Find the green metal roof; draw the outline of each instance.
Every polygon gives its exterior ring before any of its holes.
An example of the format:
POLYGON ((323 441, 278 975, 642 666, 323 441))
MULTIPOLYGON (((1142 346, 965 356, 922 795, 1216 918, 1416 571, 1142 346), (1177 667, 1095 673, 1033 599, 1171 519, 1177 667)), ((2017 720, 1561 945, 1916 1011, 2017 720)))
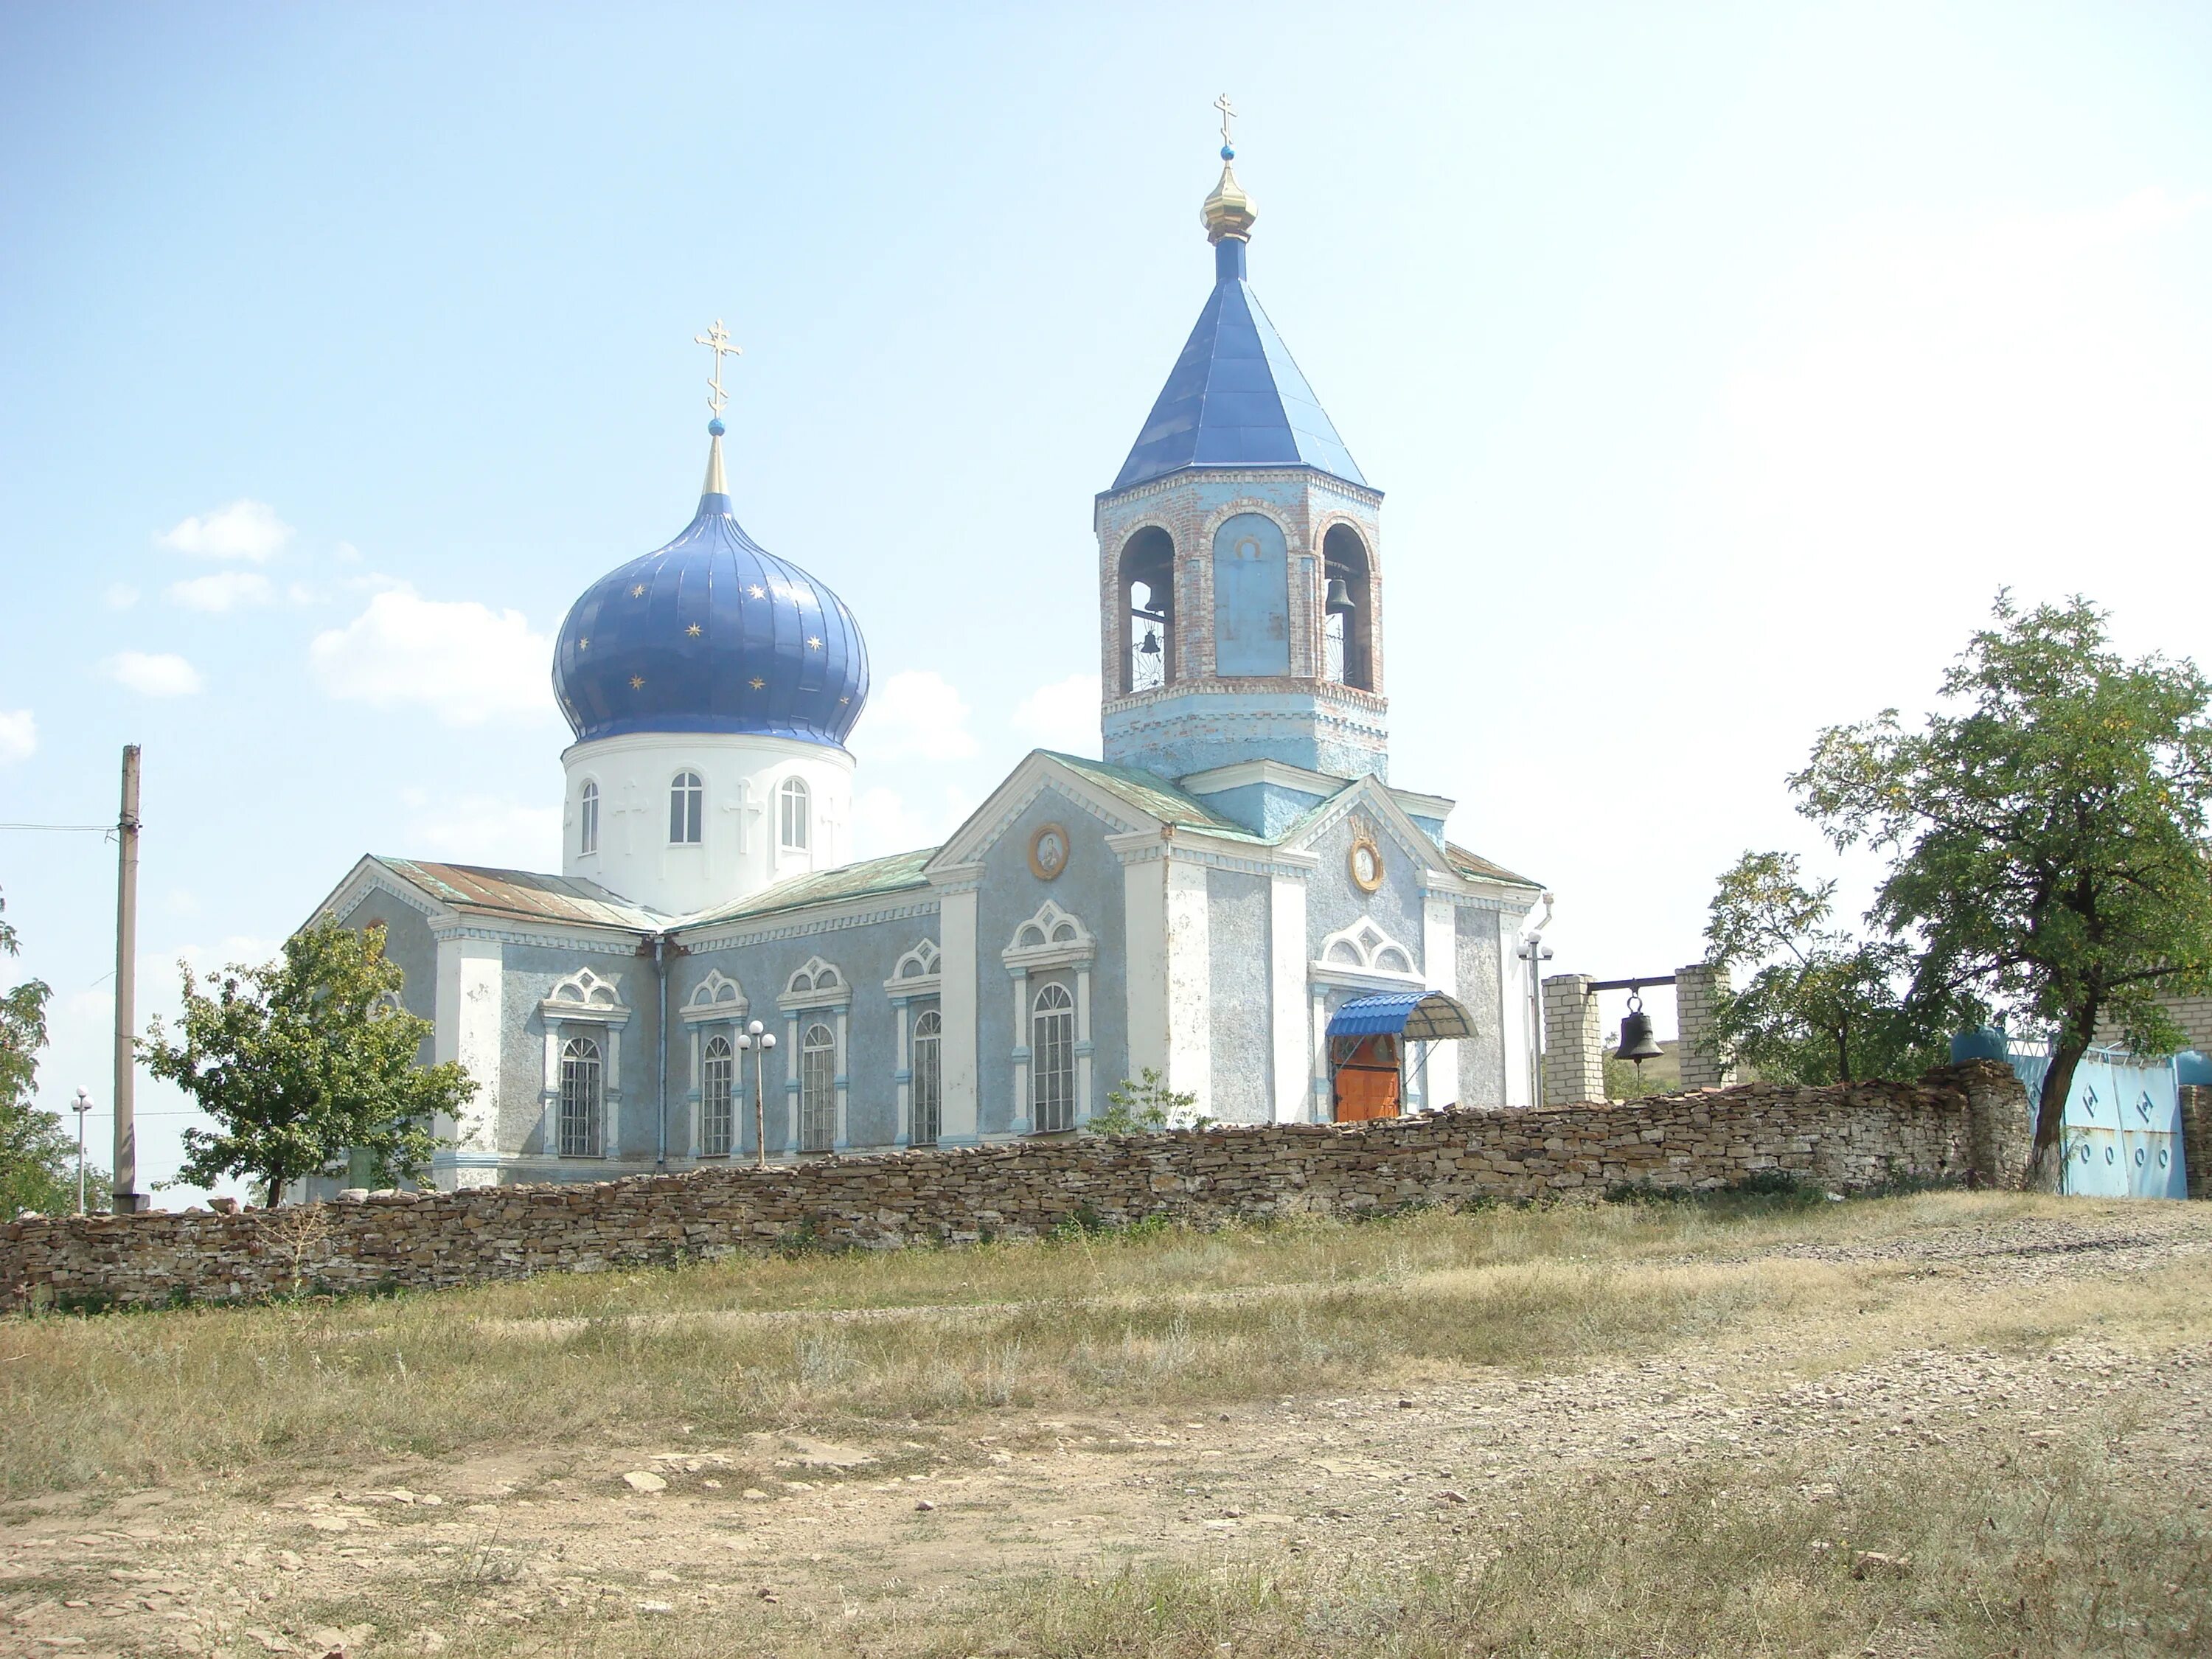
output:
POLYGON ((933 847, 850 864, 791 878, 730 904, 683 917, 679 926, 685 929, 757 917, 805 907, 928 887, 924 870, 939 849, 933 847))
POLYGON ((433 897, 465 911, 533 921, 614 927, 633 932, 651 933, 668 925, 672 918, 632 902, 589 880, 515 870, 418 860, 377 855, 374 860, 433 897))
POLYGON ((1163 822, 1260 845, 1272 844, 1272 839, 1255 833, 1216 811, 1154 773, 1048 750, 1043 752, 1091 781, 1138 811, 1163 822))

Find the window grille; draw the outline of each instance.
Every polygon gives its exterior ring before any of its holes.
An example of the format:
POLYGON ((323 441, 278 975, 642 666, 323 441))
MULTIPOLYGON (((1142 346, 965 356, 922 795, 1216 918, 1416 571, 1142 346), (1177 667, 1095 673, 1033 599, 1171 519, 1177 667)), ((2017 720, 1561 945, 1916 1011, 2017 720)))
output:
POLYGON ((702 1097, 700 1134, 701 1153, 706 1157, 726 1157, 732 1152, 733 1122, 732 1103, 733 1057, 730 1041, 719 1036, 708 1041, 702 1066, 702 1097))
POLYGON ((1073 1000, 1064 985, 1048 982, 1038 992, 1033 1002, 1031 1032, 1032 1124, 1039 1133, 1073 1129, 1075 1121, 1074 1007, 1073 1000))
POLYGON ((808 1026, 802 1042, 800 1077, 800 1150, 807 1152, 829 1151, 834 1146, 836 1125, 835 1085, 836 1059, 835 1037, 826 1023, 808 1026))
POLYGON ((935 1146, 941 1132, 942 1079, 942 1029, 940 1014, 933 1010, 921 1014, 915 1026, 911 1066, 912 1145, 935 1146))
POLYGON ((686 770, 677 775, 671 786, 669 842, 672 844, 699 844, 703 839, 703 784, 697 773, 686 770))
POLYGON ((577 1037, 565 1042, 561 1055, 558 1138, 560 1157, 602 1157, 603 1069, 599 1043, 591 1038, 577 1037))

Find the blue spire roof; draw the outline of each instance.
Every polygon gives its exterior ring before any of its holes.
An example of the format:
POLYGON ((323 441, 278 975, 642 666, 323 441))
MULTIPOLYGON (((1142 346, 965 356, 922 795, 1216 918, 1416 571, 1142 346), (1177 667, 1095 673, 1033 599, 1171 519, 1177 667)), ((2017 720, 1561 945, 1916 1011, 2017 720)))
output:
POLYGON ((1246 280, 1244 240, 1228 237, 1216 243, 1217 283, 1113 487, 1115 491, 1188 467, 1304 466, 1364 486, 1365 480, 1246 280))
POLYGON ((866 645, 851 611, 836 594, 802 568, 762 549, 738 525, 721 483, 719 420, 708 489, 690 526, 667 545, 611 571, 578 599, 559 631, 553 672, 555 693, 579 741, 640 732, 752 733, 841 747, 861 714, 870 684, 866 645))

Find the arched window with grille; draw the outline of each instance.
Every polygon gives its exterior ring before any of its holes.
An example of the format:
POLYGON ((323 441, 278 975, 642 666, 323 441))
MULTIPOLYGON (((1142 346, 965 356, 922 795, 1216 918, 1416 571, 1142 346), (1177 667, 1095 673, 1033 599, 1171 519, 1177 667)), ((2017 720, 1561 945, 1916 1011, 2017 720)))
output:
POLYGON ((810 845, 810 820, 811 794, 805 780, 795 776, 785 779, 779 790, 780 816, 780 846, 784 852, 805 852, 810 845))
POLYGON ((810 1024, 803 1036, 800 1060, 800 1151, 826 1152, 834 1147, 836 1127, 836 1079, 837 1048, 831 1027, 824 1022, 810 1024))
POLYGON ((912 1050, 911 1077, 913 1121, 911 1143, 917 1146, 936 1145, 941 1131, 942 1100, 942 1023, 939 1012, 933 1009, 921 1014, 915 1025, 912 1050))
POLYGON ((1032 1121, 1037 1133, 1073 1129, 1076 1109, 1073 1000, 1064 985, 1049 981, 1038 991, 1032 1003, 1031 1035, 1032 1121))
POLYGON ((733 1050, 728 1038, 716 1035, 706 1043, 702 1070, 702 1112, 700 1127, 700 1151, 702 1157, 726 1157, 732 1149, 733 1114, 732 1108, 733 1050))
POLYGON ((596 854, 599 839, 599 790, 595 781, 586 781, 580 792, 578 805, 578 853, 581 855, 596 854))
POLYGON ((600 1047, 596 1040, 580 1036, 568 1039, 562 1047, 559 1073, 558 1150, 562 1157, 598 1158, 603 1155, 602 1135, 604 1084, 600 1047))
POLYGON ((679 772, 671 782, 669 841, 671 844, 689 845, 701 843, 703 838, 703 782, 696 772, 687 770, 679 772))

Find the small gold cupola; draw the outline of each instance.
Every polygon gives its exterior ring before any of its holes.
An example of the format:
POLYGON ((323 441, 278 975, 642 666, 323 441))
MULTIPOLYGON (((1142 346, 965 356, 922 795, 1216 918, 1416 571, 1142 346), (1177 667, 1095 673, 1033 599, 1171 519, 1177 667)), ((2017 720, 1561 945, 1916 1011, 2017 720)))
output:
POLYGON ((1201 221, 1206 230, 1209 242, 1218 245, 1225 240, 1248 240, 1257 211, 1233 172, 1234 149, 1231 135, 1231 124, 1235 112, 1225 92, 1214 104, 1222 115, 1221 175, 1218 183, 1201 205, 1201 221))

